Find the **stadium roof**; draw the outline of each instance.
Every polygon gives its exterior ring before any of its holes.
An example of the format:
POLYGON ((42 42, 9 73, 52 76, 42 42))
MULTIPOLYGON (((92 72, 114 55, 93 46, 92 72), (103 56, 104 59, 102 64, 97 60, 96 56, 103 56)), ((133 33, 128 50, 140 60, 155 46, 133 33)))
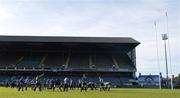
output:
POLYGON ((117 43, 121 44, 119 43, 135 44, 137 45, 141 43, 132 38, 128 37, 74 37, 76 36, 72 37, 71 35, 71 37, 65 36, 0 36, 0 42, 64 42, 79 43, 117 43))

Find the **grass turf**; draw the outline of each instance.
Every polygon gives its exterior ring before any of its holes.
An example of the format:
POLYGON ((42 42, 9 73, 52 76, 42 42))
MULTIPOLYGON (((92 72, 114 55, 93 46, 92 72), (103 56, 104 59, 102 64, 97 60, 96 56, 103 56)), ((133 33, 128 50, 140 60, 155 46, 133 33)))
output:
POLYGON ((102 92, 95 90, 97 91, 80 92, 79 90, 75 90, 67 92, 61 92, 57 90, 53 92, 52 90, 45 90, 41 92, 37 91, 35 92, 29 89, 28 90, 28 91, 21 92, 17 91, 17 89, 8 88, 0 87, 0 98, 180 98, 180 90, 173 90, 165 89, 161 90, 157 89, 122 89, 124 88, 118 89, 113 89, 109 92, 102 92))

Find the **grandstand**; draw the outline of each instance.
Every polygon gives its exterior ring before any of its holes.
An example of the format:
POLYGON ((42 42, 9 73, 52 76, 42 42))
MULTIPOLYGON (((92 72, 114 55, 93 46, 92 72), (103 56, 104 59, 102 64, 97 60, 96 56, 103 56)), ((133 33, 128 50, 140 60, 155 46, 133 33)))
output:
POLYGON ((57 78, 62 79, 67 76, 77 81, 84 74, 87 76, 89 81, 97 82, 99 76, 103 78, 105 82, 106 81, 112 82, 112 85, 116 86, 119 85, 126 85, 130 80, 135 79, 136 65, 136 60, 135 47, 140 43, 132 38, 124 37, 71 37, 35 36, 0 36, 0 83, 3 84, 6 80, 11 79, 17 78, 20 76, 27 76, 32 77, 38 74, 43 73, 45 74, 44 79, 51 78, 57 78))

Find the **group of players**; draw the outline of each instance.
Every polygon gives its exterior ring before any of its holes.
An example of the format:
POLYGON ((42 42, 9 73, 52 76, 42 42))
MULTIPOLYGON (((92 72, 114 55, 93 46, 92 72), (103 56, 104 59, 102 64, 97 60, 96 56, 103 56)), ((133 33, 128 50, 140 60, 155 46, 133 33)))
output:
POLYGON ((25 78, 21 77, 21 78, 16 80, 15 82, 13 81, 9 81, 7 84, 7 86, 10 86, 12 88, 16 87, 18 90, 19 91, 29 90, 27 89, 30 88, 34 91, 36 91, 38 88, 40 92, 41 91, 45 89, 52 89, 54 91, 57 89, 59 89, 59 91, 68 92, 68 90, 73 90, 77 88, 80 89, 81 92, 84 91, 86 92, 88 89, 93 90, 98 90, 98 87, 100 91, 110 91, 111 85, 111 83, 109 82, 104 82, 102 78, 100 76, 99 78, 99 82, 97 83, 93 82, 89 82, 88 83, 87 78, 84 74, 81 79, 78 80, 78 83, 76 83, 71 79, 67 77, 66 76, 63 80, 57 79, 48 79, 45 81, 43 83, 41 78, 45 75, 44 74, 40 74, 42 75, 39 75, 32 79, 28 78, 29 77, 25 78))

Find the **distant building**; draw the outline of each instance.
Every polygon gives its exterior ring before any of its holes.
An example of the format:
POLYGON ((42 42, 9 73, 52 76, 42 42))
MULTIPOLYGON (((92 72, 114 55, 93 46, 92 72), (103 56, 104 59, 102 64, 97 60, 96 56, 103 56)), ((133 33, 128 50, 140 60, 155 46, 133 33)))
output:
POLYGON ((139 74, 138 81, 140 86, 143 87, 150 87, 154 88, 159 87, 159 75, 150 75, 152 74, 148 75, 143 75, 139 74))

